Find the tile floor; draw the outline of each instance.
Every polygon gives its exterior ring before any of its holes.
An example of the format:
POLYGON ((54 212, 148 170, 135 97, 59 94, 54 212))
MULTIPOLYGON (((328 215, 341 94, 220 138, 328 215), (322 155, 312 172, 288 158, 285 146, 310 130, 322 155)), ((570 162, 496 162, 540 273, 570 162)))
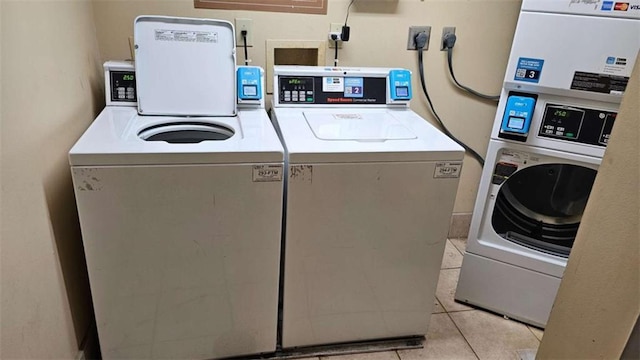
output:
POLYGON ((466 243, 465 239, 451 239, 447 241, 436 293, 435 305, 424 348, 418 349, 356 354, 336 356, 306 358, 303 360, 406 360, 429 359, 520 359, 519 355, 523 350, 531 352, 537 350, 543 335, 543 331, 502 317, 455 302, 454 296, 466 243))

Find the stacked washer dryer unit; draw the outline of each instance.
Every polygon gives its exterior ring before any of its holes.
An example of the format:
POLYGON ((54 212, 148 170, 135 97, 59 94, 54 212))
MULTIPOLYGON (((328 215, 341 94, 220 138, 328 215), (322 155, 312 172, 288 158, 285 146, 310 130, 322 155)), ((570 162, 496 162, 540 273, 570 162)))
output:
POLYGON ((494 126, 488 150, 470 230, 467 248, 455 297, 459 301, 470 303, 539 327, 546 325, 593 183, 615 120, 617 111, 640 46, 640 2, 615 3, 611 1, 589 2, 524 0, 519 18, 494 126))
POLYGON ((284 150, 264 108, 261 69, 254 67, 239 67, 236 73, 233 26, 225 21, 144 16, 135 20, 136 72, 121 63, 107 63, 107 106, 69 152, 101 349, 103 358, 171 358, 206 359, 276 351, 284 150), (138 110, 127 94, 137 84, 138 110))
POLYGON ((462 165, 463 149, 410 109, 411 87, 410 72, 402 69, 301 67, 275 66, 274 108, 271 116, 286 148, 286 188, 282 344, 283 348, 425 335, 434 303, 435 289, 462 165))

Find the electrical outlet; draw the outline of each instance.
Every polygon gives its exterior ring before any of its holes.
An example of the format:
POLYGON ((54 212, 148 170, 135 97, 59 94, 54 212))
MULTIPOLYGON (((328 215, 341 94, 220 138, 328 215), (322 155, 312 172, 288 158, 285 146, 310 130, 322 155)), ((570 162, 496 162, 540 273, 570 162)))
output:
POLYGON ((243 46, 243 39, 242 32, 243 30, 247 31, 246 40, 248 48, 253 46, 253 40, 252 21, 251 19, 241 18, 235 18, 235 24, 236 44, 239 48, 243 46))
POLYGON ((445 37, 450 34, 455 34, 455 27, 444 27, 442 33, 441 41, 440 45, 440 49, 441 51, 445 51, 446 50, 444 44, 445 37))
POLYGON ((407 50, 416 50, 415 37, 418 34, 422 32, 426 33, 427 37, 427 41, 423 50, 428 50, 431 28, 430 26, 411 26, 409 28, 407 44, 407 50))
MULTIPOLYGON (((341 34, 342 30, 343 23, 330 23, 330 27, 328 37, 329 40, 328 43, 329 48, 335 48, 335 41, 331 40, 331 35, 334 34, 341 34)), ((338 49, 342 48, 342 41, 338 41, 338 49)))

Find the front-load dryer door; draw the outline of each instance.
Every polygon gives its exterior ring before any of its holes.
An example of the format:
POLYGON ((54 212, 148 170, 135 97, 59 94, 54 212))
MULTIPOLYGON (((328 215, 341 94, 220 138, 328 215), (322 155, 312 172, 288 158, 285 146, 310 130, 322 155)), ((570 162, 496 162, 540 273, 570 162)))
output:
MULTIPOLYGON (((572 164, 549 163, 527 167, 514 173, 505 180, 498 193, 491 217, 491 224, 496 233, 507 240, 535 250, 563 257, 568 257, 574 241, 592 187, 597 173, 594 169, 572 164)), ((498 162, 497 167, 509 166, 498 162)))
POLYGON ((330 113, 324 112, 314 112, 312 111, 304 112, 304 116, 315 137, 321 140, 366 141, 407 140, 417 138, 415 134, 390 113, 386 111, 372 112, 361 112, 345 110, 330 113))

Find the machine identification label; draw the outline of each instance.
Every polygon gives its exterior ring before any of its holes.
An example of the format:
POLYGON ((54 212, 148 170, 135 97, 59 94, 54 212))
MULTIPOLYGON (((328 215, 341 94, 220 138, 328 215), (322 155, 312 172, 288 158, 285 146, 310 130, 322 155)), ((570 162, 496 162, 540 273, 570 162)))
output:
POLYGON ((545 61, 541 59, 525 58, 520 57, 517 64, 514 80, 521 81, 537 83, 539 82, 544 62, 545 61))
POLYGON ((283 178, 283 165, 253 165, 253 182, 281 182, 283 178))
POLYGON ((188 42, 211 43, 218 43, 218 33, 214 32, 194 31, 167 30, 159 29, 155 29, 155 40, 160 41, 173 41, 188 42))
POLYGON ((434 173, 433 178, 459 178, 460 176, 462 166, 462 162, 438 162, 436 164, 434 173))
POLYGON ((591 92, 622 95, 625 90, 629 80, 629 77, 613 75, 591 73, 575 71, 571 86, 571 90, 579 90, 591 92))

